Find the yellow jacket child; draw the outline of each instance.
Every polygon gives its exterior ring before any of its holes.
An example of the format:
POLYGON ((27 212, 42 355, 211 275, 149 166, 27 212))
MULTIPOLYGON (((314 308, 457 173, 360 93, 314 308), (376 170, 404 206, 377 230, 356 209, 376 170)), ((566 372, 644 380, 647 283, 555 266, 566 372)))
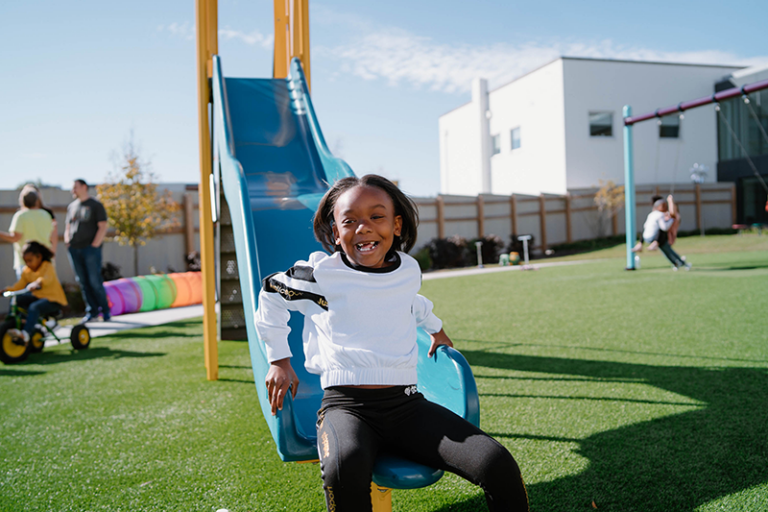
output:
POLYGON ((67 305, 66 297, 51 260, 53 254, 48 248, 36 241, 26 243, 22 250, 23 258, 26 265, 22 270, 21 278, 13 285, 4 290, 13 291, 21 290, 26 288, 30 293, 17 296, 17 305, 27 310, 27 316, 23 331, 12 329, 7 332, 13 336, 21 338, 28 342, 40 317, 55 313, 63 306, 67 305))

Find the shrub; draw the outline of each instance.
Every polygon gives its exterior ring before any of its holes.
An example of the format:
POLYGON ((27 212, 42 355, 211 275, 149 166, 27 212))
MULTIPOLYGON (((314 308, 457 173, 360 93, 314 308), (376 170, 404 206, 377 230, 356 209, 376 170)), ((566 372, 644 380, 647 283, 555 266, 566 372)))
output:
POLYGON ((80 287, 77 283, 65 283, 62 284, 68 304, 63 310, 65 316, 77 316, 83 314, 85 311, 85 305, 80 287))
POLYGON ((105 282, 115 280, 122 278, 121 271, 121 267, 118 266, 110 262, 106 262, 103 266, 101 270, 102 277, 105 282))
POLYGON ((419 264, 421 270, 426 271, 430 269, 432 265, 432 261, 430 257, 430 253, 429 246, 425 245, 415 253, 413 255, 414 259, 416 259, 419 264))
POLYGON ((518 240, 518 236, 531 236, 531 238, 528 242, 528 251, 529 259, 533 259, 533 255, 532 250, 535 244, 535 238, 532 233, 531 235, 525 234, 518 235, 513 233, 510 237, 510 241, 505 249, 506 253, 514 252, 518 253, 521 261, 524 261, 524 245, 522 241, 518 240))
POLYGON ((500 254, 504 248, 504 243, 500 236, 491 234, 480 238, 474 239, 467 243, 469 251, 469 258, 468 265, 473 266, 478 264, 477 257, 476 242, 482 242, 481 252, 482 256, 482 260, 484 264, 498 263, 500 254))
POLYGON ((465 239, 457 235, 446 239, 433 238, 427 245, 429 256, 432 262, 432 268, 439 269, 461 267, 466 266, 469 258, 467 243, 465 239))
POLYGON ((201 258, 199 252, 195 251, 186 255, 185 259, 186 261, 186 267, 188 272, 197 272, 201 271, 201 258))
POLYGON ((626 243, 625 242, 625 235, 618 235, 612 236, 588 240, 583 240, 574 242, 555 245, 551 247, 557 255, 574 254, 572 253, 584 252, 607 248, 626 243))

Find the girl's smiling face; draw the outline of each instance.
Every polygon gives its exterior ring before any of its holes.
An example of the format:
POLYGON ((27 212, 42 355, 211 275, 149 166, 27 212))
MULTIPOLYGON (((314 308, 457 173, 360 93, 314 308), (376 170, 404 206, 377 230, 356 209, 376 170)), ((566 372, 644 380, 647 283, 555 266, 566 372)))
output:
POLYGON ((395 214, 393 201, 385 191, 376 187, 364 186, 356 186, 343 193, 335 203, 333 231, 336 245, 340 246, 352 264, 373 268, 381 268, 389 265, 386 256, 394 241, 394 237, 400 235, 402 227, 402 217, 395 214))
POLYGON ((28 252, 23 254, 23 258, 25 263, 28 268, 34 272, 38 270, 41 265, 43 260, 42 255, 33 253, 32 252, 28 252))

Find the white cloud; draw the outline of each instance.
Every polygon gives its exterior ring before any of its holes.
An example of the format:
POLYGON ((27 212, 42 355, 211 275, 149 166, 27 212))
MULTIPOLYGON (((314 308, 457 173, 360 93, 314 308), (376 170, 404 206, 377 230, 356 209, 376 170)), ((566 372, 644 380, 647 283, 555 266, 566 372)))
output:
POLYGON ((768 56, 747 59, 731 53, 714 50, 679 52, 618 45, 610 40, 595 42, 543 43, 475 45, 444 44, 397 29, 379 29, 357 37, 351 42, 342 46, 316 48, 316 55, 339 61, 341 70, 367 80, 387 80, 391 85, 408 84, 415 87, 450 93, 463 93, 469 91, 472 79, 476 77, 488 78, 491 86, 498 86, 561 56, 708 64, 753 65, 768 62, 768 56))
POLYGON ((261 32, 255 30, 249 33, 245 33, 241 31, 231 29, 229 27, 218 30, 219 37, 224 40, 238 40, 252 46, 259 46, 266 49, 271 49, 274 42, 274 36, 271 34, 265 36, 261 32))
POLYGON ((181 23, 173 22, 167 25, 161 25, 157 27, 158 32, 162 32, 166 31, 173 36, 188 40, 193 40, 195 36, 195 26, 191 23, 187 21, 181 23))
MULTIPOLYGON (((265 35, 258 31, 244 32, 226 27, 218 31, 220 41, 225 41, 236 40, 251 46, 258 46, 267 49, 271 49, 274 41, 273 34, 265 35)), ((181 23, 175 22, 165 25, 160 25, 156 28, 158 32, 167 32, 172 36, 187 40, 194 40, 196 30, 194 24, 187 21, 181 23)))

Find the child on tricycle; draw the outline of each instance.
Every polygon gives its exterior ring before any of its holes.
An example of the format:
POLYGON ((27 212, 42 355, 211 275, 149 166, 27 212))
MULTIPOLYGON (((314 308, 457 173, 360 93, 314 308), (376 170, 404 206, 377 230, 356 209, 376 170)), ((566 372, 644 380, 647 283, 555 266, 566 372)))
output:
MULTIPOLYGON (((38 326, 44 319, 56 316, 67 303, 66 297, 51 260, 54 255, 46 246, 34 241, 26 243, 22 250, 25 266, 22 270, 21 277, 16 283, 3 289, 3 295, 11 298, 11 309, 0 329, 0 360, 6 363, 18 362, 26 358, 30 350, 42 351, 44 334, 38 326)), ((85 331, 86 342, 83 346, 78 346, 73 342, 74 348, 86 348, 91 336, 85 331)), ((48 325, 43 321, 42 325, 51 334, 58 339, 48 325)), ((82 334, 78 331, 78 342, 82 334)))

